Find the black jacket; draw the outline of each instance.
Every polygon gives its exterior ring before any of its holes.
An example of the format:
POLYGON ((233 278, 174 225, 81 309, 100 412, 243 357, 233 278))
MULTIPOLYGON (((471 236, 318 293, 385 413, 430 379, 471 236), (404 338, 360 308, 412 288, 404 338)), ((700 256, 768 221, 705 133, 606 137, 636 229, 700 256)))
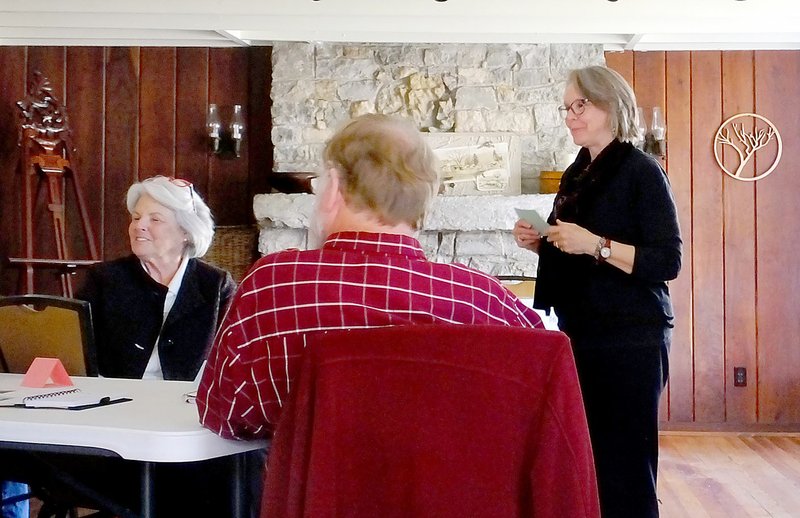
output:
POLYGON ((167 287, 155 281, 145 272, 136 256, 131 256, 99 264, 89 270, 85 284, 75 297, 91 303, 92 314, 100 376, 141 379, 160 331, 159 356, 164 378, 170 380, 193 380, 207 355, 219 323, 222 319, 236 286, 229 273, 196 259, 189 260, 177 298, 161 330, 163 310, 167 287))
POLYGON ((682 245, 674 199, 665 173, 654 159, 629 144, 613 141, 592 162, 587 149, 582 149, 575 161, 564 173, 549 221, 553 225, 556 218, 577 224, 597 235, 609 238, 614 241, 635 246, 636 251, 632 274, 628 274, 610 265, 598 262, 589 255, 569 255, 543 240, 539 251, 540 257, 534 306, 541 309, 554 307, 559 318, 559 326, 568 334, 593 333, 622 326, 657 324, 671 326, 673 317, 667 282, 675 278, 680 270, 682 245))

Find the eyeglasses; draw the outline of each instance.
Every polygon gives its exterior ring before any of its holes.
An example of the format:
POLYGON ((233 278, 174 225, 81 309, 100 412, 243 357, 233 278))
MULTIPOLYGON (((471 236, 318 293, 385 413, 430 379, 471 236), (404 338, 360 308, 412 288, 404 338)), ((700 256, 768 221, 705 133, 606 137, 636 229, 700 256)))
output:
POLYGON ((322 169, 315 177, 311 178, 309 182, 311 194, 317 195, 321 194, 326 187, 329 180, 329 176, 331 173, 322 169))
POLYGON ((320 176, 310 178, 310 182, 309 180, 311 194, 318 194, 320 193, 321 183, 322 180, 320 176))
POLYGON ((569 112, 571 111, 577 116, 583 115, 587 105, 593 102, 586 98, 581 98, 575 100, 567 106, 559 106, 558 109, 561 118, 565 120, 567 117, 569 112))
POLYGON ((179 187, 185 187, 189 189, 190 197, 192 205, 192 210, 195 214, 197 213, 195 199, 195 191, 192 183, 184 179, 168 177, 160 175, 157 175, 143 180, 143 183, 155 181, 159 179, 166 179, 170 183, 179 187))

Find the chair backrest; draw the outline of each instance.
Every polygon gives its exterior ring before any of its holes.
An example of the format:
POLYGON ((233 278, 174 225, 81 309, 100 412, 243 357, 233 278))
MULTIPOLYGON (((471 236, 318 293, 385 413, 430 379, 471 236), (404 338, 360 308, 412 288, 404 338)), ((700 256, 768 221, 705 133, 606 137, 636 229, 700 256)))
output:
POLYGON ((437 324, 328 332, 310 336, 299 374, 274 435, 267 463, 262 516, 290 517, 311 516, 385 517, 398 516, 474 516, 599 517, 599 506, 590 441, 575 366, 568 338, 561 332, 497 326, 437 324))
POLYGON ((87 376, 96 376, 98 372, 91 315, 90 303, 81 300, 45 295, 22 295, 0 298, 0 372, 25 373, 35 357, 48 357, 59 358, 70 375, 87 376))

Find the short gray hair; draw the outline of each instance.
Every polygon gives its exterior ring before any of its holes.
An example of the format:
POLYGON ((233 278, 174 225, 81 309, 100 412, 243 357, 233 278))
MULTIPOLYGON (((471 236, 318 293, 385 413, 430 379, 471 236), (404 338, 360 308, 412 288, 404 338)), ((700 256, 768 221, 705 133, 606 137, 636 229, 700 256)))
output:
POLYGON ((394 225, 403 222, 415 229, 420 228, 429 207, 438 190, 440 183, 433 153, 414 124, 410 120, 383 114, 366 114, 351 120, 327 141, 323 156, 327 166, 335 167, 341 179, 341 190, 346 201, 358 210, 367 210, 378 216, 382 222, 394 225))
POLYGON ((214 233, 214 222, 210 209, 200 197, 190 182, 163 176, 153 176, 142 181, 135 183, 127 190, 127 210, 132 214, 139 199, 143 194, 147 194, 156 201, 174 212, 177 223, 188 235, 189 239, 186 247, 186 255, 191 258, 198 258, 204 256, 211 244, 214 233))
POLYGON ((588 99, 594 104, 608 113, 613 136, 621 141, 635 143, 643 136, 636 124, 636 112, 637 104, 634 92, 625 79, 617 72, 604 66, 591 66, 585 68, 577 69, 570 72, 567 82, 573 85, 588 99))

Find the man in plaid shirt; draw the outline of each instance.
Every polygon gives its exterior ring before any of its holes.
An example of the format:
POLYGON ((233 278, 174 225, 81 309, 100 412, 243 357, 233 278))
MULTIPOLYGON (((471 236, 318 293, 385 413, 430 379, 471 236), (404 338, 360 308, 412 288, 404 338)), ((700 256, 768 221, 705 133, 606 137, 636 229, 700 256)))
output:
POLYGON ((216 337, 198 392, 197 403, 202 424, 223 437, 245 439, 270 437, 300 364, 300 357, 310 334, 331 330, 433 323, 437 322, 542 327, 541 318, 492 277, 461 265, 428 262, 415 236, 439 185, 431 151, 411 123, 383 115, 368 115, 353 120, 329 140, 324 156, 325 169, 314 189, 317 203, 311 230, 327 238, 319 250, 289 250, 268 255, 257 261, 240 285, 216 337))

